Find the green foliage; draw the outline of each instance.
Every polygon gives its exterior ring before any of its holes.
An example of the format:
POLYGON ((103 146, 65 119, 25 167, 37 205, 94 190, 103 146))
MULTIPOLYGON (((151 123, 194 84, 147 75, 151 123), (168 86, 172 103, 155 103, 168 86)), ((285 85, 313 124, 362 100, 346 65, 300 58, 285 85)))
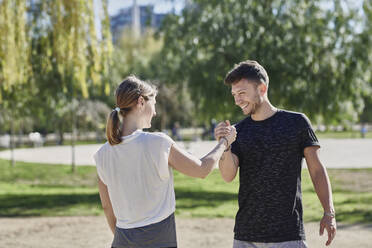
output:
POLYGON ((150 60, 159 52, 163 45, 162 40, 156 40, 153 34, 153 30, 147 29, 141 37, 136 37, 134 33, 131 29, 127 28, 123 30, 122 35, 118 40, 114 47, 115 51, 113 55, 113 67, 114 81, 118 84, 127 76, 131 74, 137 75, 144 78, 152 78, 150 66, 150 60))
POLYGON ((187 88, 182 85, 172 84, 162 68, 162 63, 163 59, 160 54, 160 52, 164 44, 162 38, 156 39, 153 30, 147 29, 140 38, 136 38, 135 34, 129 29, 122 31, 122 36, 118 39, 113 56, 113 75, 111 80, 118 84, 127 76, 131 74, 138 76, 142 79, 150 81, 158 86, 157 107, 157 116, 152 123, 153 129, 161 130, 166 128, 170 128, 174 122, 179 121, 184 126, 195 124, 193 117, 193 105, 187 88))
POLYGON ((108 12, 108 0, 102 0, 102 4, 104 13, 104 16, 101 22, 102 29, 101 54, 102 79, 104 88, 103 92, 107 96, 110 94, 111 90, 110 88, 111 84, 110 78, 112 62, 112 57, 113 49, 112 38, 110 28, 110 22, 108 12))
POLYGON ((366 82, 360 79, 362 71, 354 52, 359 45, 359 41, 353 39, 357 34, 354 27, 355 23, 359 23, 354 9, 346 9, 340 6, 347 2, 334 0, 329 9, 323 6, 323 1, 284 1, 280 0, 262 1, 257 0, 243 1, 228 0, 222 1, 214 1, 196 0, 189 8, 185 8, 181 16, 170 16, 163 27, 164 43, 162 54, 167 72, 175 84, 187 82, 201 119, 209 119, 213 117, 220 119, 232 118, 236 119, 238 115, 237 108, 233 106, 233 100, 227 87, 223 85, 224 76, 236 63, 248 59, 258 60, 267 70, 270 78, 269 96, 273 103, 281 107, 304 112, 312 118, 316 118, 324 123, 341 122, 345 120, 355 121, 363 106, 362 94, 366 87, 366 82))
POLYGON ((31 51, 29 42, 26 23, 26 0, 21 0, 13 1, 5 0, 0 2, 0 105, 0 111, 8 111, 10 117, 14 120, 27 113, 27 110, 23 107, 27 106, 27 101, 31 98, 27 90, 31 89, 30 80, 31 74, 30 57, 30 51, 31 51))
POLYGON ((360 122, 365 123, 371 123, 372 121, 372 97, 368 96, 367 96, 364 98, 365 104, 362 114, 360 116, 360 122))
MULTIPOLYGON (((102 37, 99 41, 96 32, 93 0, 85 1, 49 1, 41 0, 35 2, 30 14, 30 20, 28 24, 30 29, 32 55, 31 60, 33 74, 32 81, 35 87, 32 88, 32 96, 39 96, 31 98, 29 104, 33 117, 37 123, 35 128, 44 132, 58 132, 63 140, 63 133, 72 130, 74 125, 93 128, 91 124, 92 114, 81 110, 87 110, 85 102, 89 102, 100 105, 97 100, 105 102, 110 92, 110 72, 112 47, 107 8, 107 1, 103 0, 104 14, 101 27, 102 37), (80 114, 79 122, 72 124, 76 113, 80 114), (75 110, 78 105, 82 106, 80 111, 75 110), (89 96, 90 101, 86 100, 89 96)), ((100 127, 106 122, 99 117, 95 126, 100 127)), ((102 115, 102 111, 96 114, 102 115)), ((106 107, 105 116, 108 111, 106 107)))
POLYGON ((363 77, 362 80, 368 83, 368 86, 365 92, 364 97, 365 105, 361 116, 360 117, 360 122, 367 122, 372 123, 372 73, 371 69, 372 61, 372 15, 372 5, 371 1, 365 0, 363 6, 363 12, 366 17, 363 24, 364 28, 362 32, 357 37, 359 45, 355 48, 356 52, 356 56, 360 62, 360 65, 363 77))

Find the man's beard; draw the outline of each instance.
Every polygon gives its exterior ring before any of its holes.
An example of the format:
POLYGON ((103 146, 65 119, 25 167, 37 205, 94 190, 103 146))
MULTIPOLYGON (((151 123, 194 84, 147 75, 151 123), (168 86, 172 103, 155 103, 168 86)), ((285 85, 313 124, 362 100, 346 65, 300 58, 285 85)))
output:
POLYGON ((248 115, 252 115, 256 113, 258 103, 254 103, 252 106, 250 113, 248 113, 248 115))
POLYGON ((247 112, 246 115, 252 115, 256 113, 257 113, 258 109, 261 107, 262 103, 262 101, 260 101, 260 99, 258 95, 257 95, 255 99, 255 102, 250 104, 252 105, 250 112, 249 110, 248 114, 247 112))

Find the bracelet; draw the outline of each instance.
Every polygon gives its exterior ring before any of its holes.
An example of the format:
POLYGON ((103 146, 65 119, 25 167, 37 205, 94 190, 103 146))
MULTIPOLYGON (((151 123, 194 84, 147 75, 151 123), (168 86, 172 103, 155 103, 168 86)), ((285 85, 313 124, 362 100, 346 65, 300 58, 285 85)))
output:
MULTIPOLYGON (((218 140, 224 139, 226 142, 226 147, 229 143, 227 139, 228 138, 223 137, 219 137, 221 138, 218 140)), ((230 144, 224 151, 225 152, 229 150, 230 150, 230 146, 231 148, 230 144)))
POLYGON ((231 145, 229 145, 228 148, 225 149, 224 152, 230 151, 231 149, 231 145))
POLYGON ((330 217, 335 218, 335 213, 333 212, 324 212, 324 216, 326 216, 330 217))

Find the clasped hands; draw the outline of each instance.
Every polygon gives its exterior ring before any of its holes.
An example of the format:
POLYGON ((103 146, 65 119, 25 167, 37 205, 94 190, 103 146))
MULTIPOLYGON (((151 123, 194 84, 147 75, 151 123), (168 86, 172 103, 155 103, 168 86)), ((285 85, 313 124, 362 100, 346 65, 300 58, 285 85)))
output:
POLYGON ((228 120, 219 123, 214 130, 214 135, 216 139, 217 140, 219 141, 222 137, 226 139, 227 143, 226 146, 229 147, 235 141, 237 132, 234 126, 230 125, 230 121, 228 120))

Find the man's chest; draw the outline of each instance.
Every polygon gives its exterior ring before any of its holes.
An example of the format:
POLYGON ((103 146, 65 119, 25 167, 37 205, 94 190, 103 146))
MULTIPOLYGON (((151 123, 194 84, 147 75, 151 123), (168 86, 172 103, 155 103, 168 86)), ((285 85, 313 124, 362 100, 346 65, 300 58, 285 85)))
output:
POLYGON ((282 126, 271 126, 261 127, 251 126, 246 128, 237 134, 237 144, 239 148, 241 157, 240 159, 262 159, 262 157, 268 158, 272 157, 274 159, 277 157, 282 159, 291 156, 295 156, 301 153, 301 136, 298 130, 286 126, 280 125, 282 126))

